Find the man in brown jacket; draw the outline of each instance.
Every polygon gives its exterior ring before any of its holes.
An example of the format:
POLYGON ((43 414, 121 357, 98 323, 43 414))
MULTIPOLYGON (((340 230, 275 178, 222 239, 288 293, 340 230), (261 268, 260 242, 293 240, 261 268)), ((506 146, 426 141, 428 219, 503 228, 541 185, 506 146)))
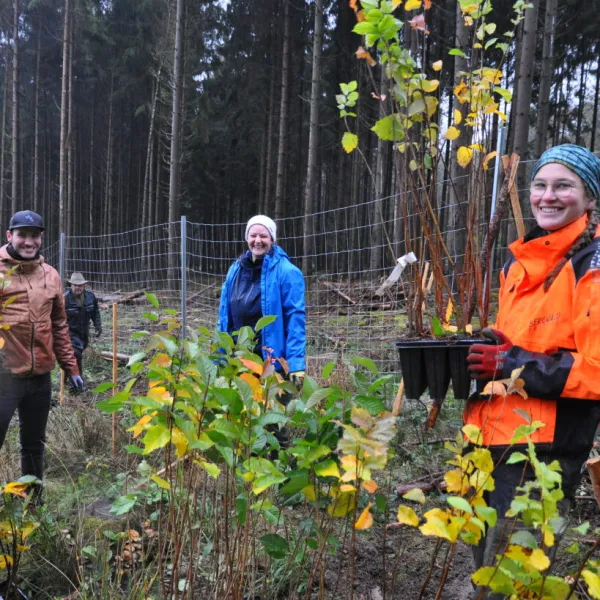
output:
POLYGON ((4 341, 0 363, 0 448, 3 443, 12 417, 17 409, 19 414, 21 451, 21 466, 23 475, 33 475, 41 480, 43 476, 43 462, 46 426, 51 403, 51 372, 55 365, 55 356, 75 387, 83 389, 83 384, 71 346, 66 318, 61 279, 56 270, 45 263, 40 251, 44 228, 42 218, 34 212, 25 209, 12 215, 7 233, 8 244, 0 248, 0 272, 4 274, 13 269, 8 276, 9 284, 0 290, 0 307, 2 322, 9 327, 0 331, 4 341))

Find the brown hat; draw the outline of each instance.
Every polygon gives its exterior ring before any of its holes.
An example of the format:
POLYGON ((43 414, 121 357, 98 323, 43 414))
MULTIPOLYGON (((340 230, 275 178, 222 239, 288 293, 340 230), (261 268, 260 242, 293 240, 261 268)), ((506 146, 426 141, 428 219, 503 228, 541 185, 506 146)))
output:
POLYGON ((74 272, 71 277, 68 281, 70 284, 77 285, 83 285, 87 283, 87 281, 80 272, 74 272))

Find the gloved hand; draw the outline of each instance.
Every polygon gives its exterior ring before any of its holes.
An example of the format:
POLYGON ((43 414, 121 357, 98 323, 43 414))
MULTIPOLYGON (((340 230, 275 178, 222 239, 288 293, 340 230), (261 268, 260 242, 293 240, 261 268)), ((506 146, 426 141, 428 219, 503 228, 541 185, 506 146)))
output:
POLYGON ((77 392, 83 392, 84 390, 84 382, 81 376, 79 375, 71 375, 70 378, 71 382, 73 386, 77 392))
POLYGON ((305 374, 305 371, 299 371, 291 373, 290 374, 289 378, 292 384, 296 387, 298 391, 301 391, 303 387, 303 382, 305 374))
POLYGON ((96 330, 96 337, 100 337, 100 336, 102 333, 102 329, 101 327, 97 327, 96 330))
POLYGON ((467 358, 469 372, 473 379, 484 380, 499 379, 502 375, 502 370, 506 353, 512 348, 513 344, 509 338, 498 329, 485 328, 481 332, 483 336, 491 340, 495 341, 497 345, 474 344, 470 346, 467 358))

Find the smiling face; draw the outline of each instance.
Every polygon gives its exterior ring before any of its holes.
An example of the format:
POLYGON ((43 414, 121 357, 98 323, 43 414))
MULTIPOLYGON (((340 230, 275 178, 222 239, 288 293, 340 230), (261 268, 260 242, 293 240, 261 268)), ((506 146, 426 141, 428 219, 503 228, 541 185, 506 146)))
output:
POLYGON ((41 247, 43 233, 39 228, 26 227, 24 228, 16 228, 11 231, 6 232, 7 239, 17 253, 24 259, 34 259, 41 247))
POLYGON ((595 199, 589 196, 582 179, 564 165, 556 163, 550 163, 540 169, 531 183, 530 192, 530 201, 533 214, 539 226, 545 230, 552 231, 560 229, 577 220, 593 207, 595 199))
POLYGON ((256 224, 248 230, 247 240, 249 248, 254 258, 264 257, 270 250, 273 244, 273 241, 267 228, 262 225, 256 224))

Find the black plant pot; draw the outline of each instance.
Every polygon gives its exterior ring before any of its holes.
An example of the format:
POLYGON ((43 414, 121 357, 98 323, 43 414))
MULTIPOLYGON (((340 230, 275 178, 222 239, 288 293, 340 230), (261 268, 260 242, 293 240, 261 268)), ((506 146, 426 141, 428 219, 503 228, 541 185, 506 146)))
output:
POLYGON ((430 396, 433 400, 444 400, 451 380, 455 399, 465 400, 469 397, 471 382, 466 360, 469 347, 474 343, 490 344, 494 342, 477 338, 455 340, 451 339, 426 339, 399 341, 395 344, 399 351, 402 374, 404 380, 406 397, 412 399, 418 399, 428 387, 430 396))

